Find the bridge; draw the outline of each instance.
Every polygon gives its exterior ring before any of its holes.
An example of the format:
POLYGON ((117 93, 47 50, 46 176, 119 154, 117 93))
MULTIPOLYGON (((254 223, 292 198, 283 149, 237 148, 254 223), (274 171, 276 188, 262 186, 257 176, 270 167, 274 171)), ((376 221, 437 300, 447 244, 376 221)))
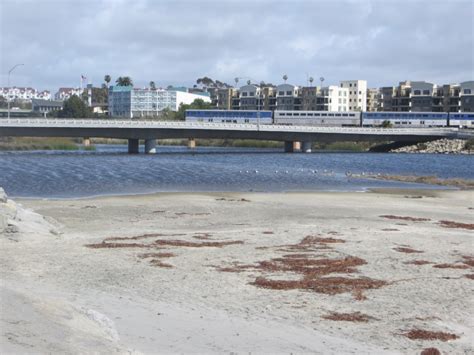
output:
MULTIPOLYGON (((168 121, 134 120, 128 119, 61 119, 39 118, 12 118, 8 119, 0 119, 0 136, 51 137, 91 137, 128 139, 128 153, 139 153, 139 140, 145 140, 145 153, 156 153, 156 139, 179 138, 189 139, 188 147, 195 147, 195 139, 247 139, 285 141, 285 152, 292 152, 301 148, 301 141, 303 151, 310 152, 312 141, 328 142, 339 141, 383 141, 420 142, 435 140, 443 138, 466 138, 473 137, 472 133, 456 128, 379 128, 357 127, 327 127, 247 124, 168 121)), ((86 144, 89 138, 85 138, 86 144)))

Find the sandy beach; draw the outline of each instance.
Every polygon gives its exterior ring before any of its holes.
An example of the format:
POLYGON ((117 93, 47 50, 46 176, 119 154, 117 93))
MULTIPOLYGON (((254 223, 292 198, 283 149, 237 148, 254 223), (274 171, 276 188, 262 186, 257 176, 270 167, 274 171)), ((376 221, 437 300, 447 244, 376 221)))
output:
POLYGON ((178 193, 62 200, 0 200, 1 279, 0 348, 1 353, 111 352, 124 353, 221 353, 225 352, 355 354, 417 354, 427 348, 435 348, 446 354, 474 353, 474 258, 473 229, 474 191, 389 190, 364 193, 178 193))

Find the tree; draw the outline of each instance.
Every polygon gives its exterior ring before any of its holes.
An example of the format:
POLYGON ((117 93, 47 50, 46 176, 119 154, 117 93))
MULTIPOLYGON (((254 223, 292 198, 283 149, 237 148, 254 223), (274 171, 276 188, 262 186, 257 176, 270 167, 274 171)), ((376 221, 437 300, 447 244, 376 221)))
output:
POLYGON ((201 109, 199 110, 207 109, 211 109, 212 107, 211 103, 205 102, 204 100, 200 99, 196 99, 190 104, 185 104, 181 103, 175 116, 175 119, 180 120, 184 120, 185 118, 185 114, 186 110, 191 109, 201 109))
MULTIPOLYGON (((106 104, 108 101, 108 91, 107 87, 103 87, 99 88, 94 87, 90 90, 92 90, 92 103, 95 104, 106 104)), ((84 102, 88 101, 88 90, 86 90, 82 93, 81 97, 84 102)))
POLYGON ((149 85, 152 90, 156 90, 156 86, 154 81, 150 81, 149 85))
POLYGON ((393 127, 392 123, 388 120, 384 120, 381 125, 382 128, 391 128, 393 127))
POLYGON ((111 76, 109 75, 105 75, 104 77, 104 81, 105 81, 107 86, 109 86, 109 84, 111 80, 111 76))
POLYGON ((64 101, 63 109, 58 112, 58 117, 63 118, 86 118, 92 115, 91 111, 80 97, 75 94, 68 99, 64 101))
POLYGON ((117 78, 116 82, 117 86, 133 86, 133 82, 131 78, 127 76, 123 77, 121 77, 117 78))
POLYGON ((289 77, 285 74, 284 76, 283 74, 283 79, 285 82, 285 84, 288 78, 289 77))

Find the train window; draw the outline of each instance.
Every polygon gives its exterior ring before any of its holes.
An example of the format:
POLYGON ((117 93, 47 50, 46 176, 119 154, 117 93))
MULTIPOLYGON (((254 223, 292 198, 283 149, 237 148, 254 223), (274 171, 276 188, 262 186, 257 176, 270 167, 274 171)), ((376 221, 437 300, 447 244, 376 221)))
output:
POLYGON ((323 117, 326 117, 328 115, 324 113, 320 115, 323 117))
POLYGON ((328 114, 328 117, 334 117, 334 114, 328 114))
POLYGON ((306 116, 306 113, 301 113, 300 116, 306 116))
POLYGON ((348 114, 342 114, 343 117, 348 117, 348 114))
POLYGON ((307 115, 312 117, 313 115, 313 113, 308 113, 307 115))
POLYGON ((396 121, 395 124, 399 125, 401 123, 398 121, 396 121))
POLYGON ((423 114, 422 117, 428 117, 428 114, 423 114))
POLYGON ((335 114, 336 117, 341 117, 341 114, 335 114))
POLYGON ((350 117, 354 117, 356 115, 352 114, 349 114, 350 117))
POLYGON ((293 116, 299 116, 299 113, 294 113, 293 116))

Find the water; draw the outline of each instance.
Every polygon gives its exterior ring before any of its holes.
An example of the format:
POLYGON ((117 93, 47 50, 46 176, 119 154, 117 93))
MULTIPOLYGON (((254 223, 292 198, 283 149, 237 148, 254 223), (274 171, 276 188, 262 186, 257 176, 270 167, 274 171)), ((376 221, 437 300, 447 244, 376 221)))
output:
POLYGON ((127 146, 114 146, 98 145, 96 151, 56 151, 0 152, 0 184, 11 197, 57 198, 146 193, 169 191, 362 191, 369 188, 386 187, 420 187, 420 185, 376 180, 347 178, 345 173, 349 171, 353 173, 369 172, 387 174, 412 175, 434 175, 444 178, 474 178, 473 157, 463 155, 336 153, 286 154, 277 149, 219 148, 199 147, 192 152, 185 147, 158 147, 157 155, 127 155, 127 146))

